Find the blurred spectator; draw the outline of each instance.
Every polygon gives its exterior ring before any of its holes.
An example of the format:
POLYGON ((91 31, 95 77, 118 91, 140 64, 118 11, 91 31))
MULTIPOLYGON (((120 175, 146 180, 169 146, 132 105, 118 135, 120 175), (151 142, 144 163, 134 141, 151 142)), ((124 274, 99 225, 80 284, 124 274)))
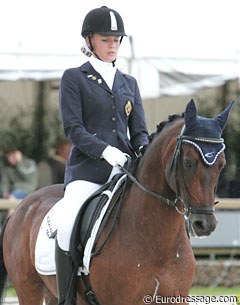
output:
POLYGON ((60 140, 54 148, 53 155, 49 156, 46 160, 41 161, 38 165, 39 180, 39 184, 38 186, 39 188, 50 185, 55 184, 63 183, 64 181, 65 165, 69 155, 71 147, 71 144, 66 140, 60 140))
POLYGON ((23 155, 21 151, 15 148, 8 150, 5 154, 5 162, 2 167, 1 174, 1 192, 3 198, 14 199, 22 199, 35 190, 36 190, 38 183, 38 175, 37 166, 34 160, 27 157, 23 155))
MULTIPOLYGON (((25 198, 29 194, 35 190, 36 190, 38 183, 38 175, 37 166, 35 161, 23 155, 21 151, 15 148, 12 148, 5 152, 5 159, 3 165, 1 169, 1 176, 0 181, 1 193, 2 197, 10 200, 21 199, 25 198)), ((15 208, 10 208, 8 211, 8 215, 12 214, 15 208)))

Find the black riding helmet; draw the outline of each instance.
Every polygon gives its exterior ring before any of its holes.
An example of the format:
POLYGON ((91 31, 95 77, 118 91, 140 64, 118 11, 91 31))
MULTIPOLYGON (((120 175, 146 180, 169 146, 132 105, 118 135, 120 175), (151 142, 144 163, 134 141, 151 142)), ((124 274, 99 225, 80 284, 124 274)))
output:
POLYGON ((81 33, 84 38, 88 37, 92 34, 96 33, 105 36, 127 36, 125 33, 123 21, 119 13, 114 10, 107 7, 105 6, 100 7, 102 8, 97 8, 90 11, 86 16, 83 23, 82 29, 82 33, 81 33))
MULTIPOLYGON (((125 32, 122 18, 118 12, 103 5, 101 8, 94 9, 89 12, 86 16, 83 22, 82 30, 82 34, 83 38, 88 37, 90 45, 91 52, 94 52, 91 40, 92 36, 94 33, 105 36, 120 36, 120 44, 124 36, 127 36, 125 32)), ((112 62, 114 67, 116 59, 112 62)), ((96 57, 101 60, 97 54, 95 53, 96 57)))

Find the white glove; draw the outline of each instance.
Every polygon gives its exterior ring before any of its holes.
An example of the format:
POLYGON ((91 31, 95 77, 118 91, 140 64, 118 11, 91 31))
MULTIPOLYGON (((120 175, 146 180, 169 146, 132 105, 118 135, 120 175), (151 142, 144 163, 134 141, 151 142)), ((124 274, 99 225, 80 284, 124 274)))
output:
POLYGON ((102 156, 110 165, 114 166, 119 165, 123 166, 127 160, 126 154, 125 154, 120 150, 115 147, 109 146, 107 146, 104 151, 103 150, 102 156))

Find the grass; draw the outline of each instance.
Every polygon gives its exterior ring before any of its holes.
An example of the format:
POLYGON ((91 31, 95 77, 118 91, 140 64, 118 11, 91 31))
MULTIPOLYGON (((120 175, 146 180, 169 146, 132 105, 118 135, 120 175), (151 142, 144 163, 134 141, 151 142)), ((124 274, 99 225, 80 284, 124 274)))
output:
POLYGON ((9 288, 6 288, 5 292, 4 292, 7 297, 15 297, 16 295, 15 289, 11 287, 7 287, 9 288))
POLYGON ((190 295, 199 295, 197 296, 208 295, 220 296, 227 295, 236 296, 240 295, 240 286, 236 286, 234 287, 215 287, 217 288, 211 287, 193 287, 190 291, 190 295))
MULTIPOLYGON (((221 296, 226 295, 236 296, 240 295, 240 286, 235 286, 237 287, 215 287, 217 288, 209 287, 193 287, 190 291, 189 295, 194 295, 198 296, 207 295, 221 296)), ((14 288, 10 287, 6 289, 6 296, 11 297, 17 296, 16 295, 14 288)))

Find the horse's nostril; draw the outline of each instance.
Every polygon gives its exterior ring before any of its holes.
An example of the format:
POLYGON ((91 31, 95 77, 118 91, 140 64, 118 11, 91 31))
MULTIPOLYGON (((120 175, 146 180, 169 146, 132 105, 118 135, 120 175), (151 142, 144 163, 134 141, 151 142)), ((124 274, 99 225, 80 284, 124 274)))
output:
POLYGON ((201 230, 206 229, 206 224, 205 226, 203 221, 195 221, 194 224, 195 227, 199 229, 203 229, 201 230))
POLYGON ((215 230, 217 222, 215 218, 216 217, 207 217, 203 215, 193 215, 191 220, 190 222, 192 230, 193 236, 207 236, 209 235, 215 230))

